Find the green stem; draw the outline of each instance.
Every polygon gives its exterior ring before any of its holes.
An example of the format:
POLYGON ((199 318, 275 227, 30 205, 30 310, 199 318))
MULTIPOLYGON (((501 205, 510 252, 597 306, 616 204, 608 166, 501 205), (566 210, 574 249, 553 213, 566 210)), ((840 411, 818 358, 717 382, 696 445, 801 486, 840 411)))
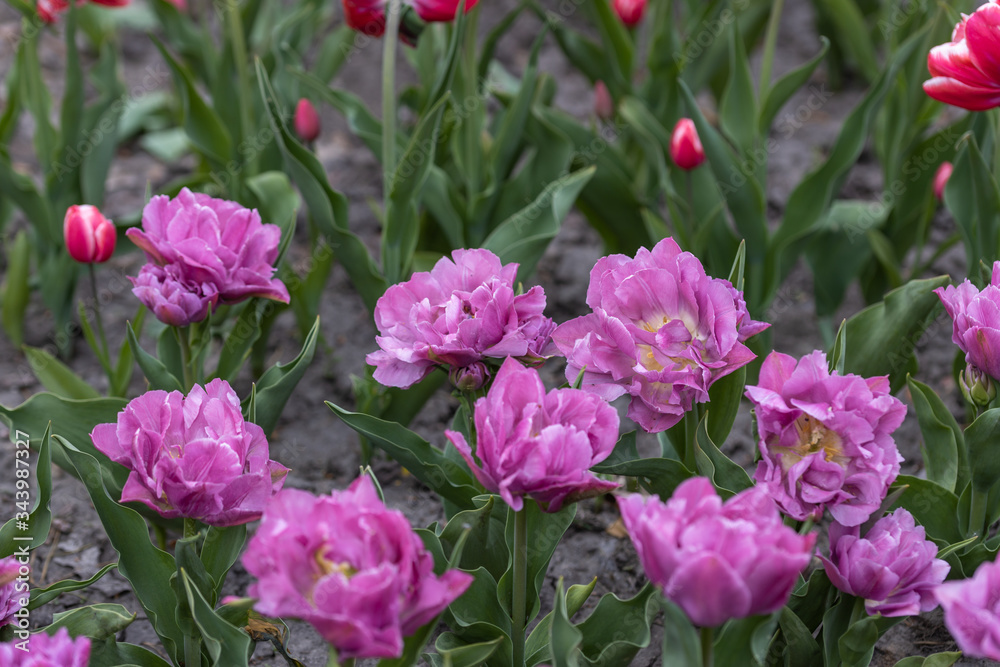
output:
POLYGON ((88 269, 92 294, 94 301, 94 310, 99 339, 101 344, 101 353, 103 357, 105 369, 109 372, 109 380, 111 379, 110 374, 110 356, 99 307, 99 303, 94 264, 88 264, 88 269))
MULTIPOLYGON (((480 170, 480 125, 477 105, 462 121, 464 137, 463 141, 465 152, 464 161, 467 172, 467 193, 468 215, 470 220, 482 181, 480 170)), ((471 100, 478 95, 478 70, 476 54, 478 5, 468 15, 469 24, 465 26, 465 52, 462 65, 464 90, 466 97, 471 100)))
POLYGON ((341 667, 336 649, 331 646, 329 652, 327 663, 326 667, 341 667))
POLYGON ((780 21, 783 9, 784 0, 774 0, 767 28, 758 89, 759 96, 763 98, 770 86, 773 64, 780 21))
POLYGON ((700 634, 702 654, 702 663, 703 667, 710 667, 714 664, 713 653, 713 628, 709 627, 704 627, 700 629, 700 634))
POLYGON ((192 359, 189 335, 189 327, 173 327, 174 332, 181 352, 184 393, 188 393, 194 387, 194 374, 192 366, 192 359))
POLYGON ((804 535, 808 534, 810 530, 814 527, 815 521, 814 517, 809 517, 804 521, 803 521, 799 527, 798 531, 800 535, 804 535))
POLYGON ((395 74, 396 56, 400 18, 400 0, 389 0, 386 12, 386 28, 383 37, 382 115, 382 166, 384 177, 384 188, 383 197, 385 209, 387 210, 392 179, 396 165, 396 122, 395 74))
POLYGON ((199 528, 198 521, 193 518, 189 518, 185 517, 183 521, 184 531, 184 539, 196 536, 199 532, 199 528))
POLYGON ((524 647, 525 641, 525 632, 527 573, 527 511, 523 508, 521 512, 515 512, 513 569, 512 620, 513 667, 524 667, 525 663, 524 647))
POLYGON ((981 537, 985 536, 985 528, 987 509, 988 492, 980 491, 973 486, 972 491, 970 514, 970 530, 981 537))
POLYGON ((697 432, 700 417, 699 410, 697 405, 693 405, 691 409, 686 412, 684 416, 685 432, 685 450, 682 455, 682 461, 687 468, 693 471, 697 470, 696 455, 695 457, 697 432))
POLYGON ((184 645, 185 667, 200 667, 202 663, 201 660, 201 644, 200 637, 188 635, 184 636, 184 645))
POLYGON ((688 170, 685 174, 687 201, 689 212, 689 216, 687 234, 689 238, 689 250, 694 253, 700 254, 702 249, 693 247, 696 236, 697 220, 693 191, 692 173, 688 170))
MULTIPOLYGON (((251 89, 247 64, 248 58, 242 23, 237 0, 226 0, 226 21, 231 43, 240 99, 239 104, 240 110, 241 136, 245 139, 250 137, 252 125, 250 113, 252 107, 251 98, 251 89)), ((247 155, 245 166, 248 176, 256 175, 256 152, 247 155)), ((229 193, 235 195, 239 193, 229 193)))

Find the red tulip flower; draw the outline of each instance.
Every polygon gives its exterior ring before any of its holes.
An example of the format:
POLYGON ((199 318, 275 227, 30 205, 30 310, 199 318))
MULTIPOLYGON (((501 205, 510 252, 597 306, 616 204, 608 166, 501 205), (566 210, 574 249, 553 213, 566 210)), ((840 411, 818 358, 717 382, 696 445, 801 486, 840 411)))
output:
MULTIPOLYGON (((38 0, 36 8, 38 15, 44 23, 50 24, 55 22, 60 14, 69 9, 69 0, 38 0)), ((92 0, 94 3, 109 7, 122 7, 128 5, 130 0, 92 0)), ((82 0, 76 4, 82 4, 82 0)))
MULTIPOLYGON (((346 23, 353 29, 373 37, 381 37, 385 30, 387 0, 342 0, 346 23)), ((424 22, 449 22, 455 19, 460 0, 401 0, 401 4, 410 4, 424 22)), ((405 42, 415 42, 415 35, 407 34, 405 27, 401 25, 401 34, 405 42)), ((466 0, 465 11, 469 11, 476 5, 478 0, 466 0)))
POLYGON ((980 7, 970 16, 963 15, 963 20, 955 27, 951 42, 934 47, 928 55, 928 68, 933 78, 923 84, 925 92, 934 99, 972 111, 980 111, 1000 106, 1000 4, 995 0, 980 7))
POLYGON ((620 19, 626 26, 632 27, 638 24, 642 18, 647 4, 647 0, 613 0, 613 8, 620 19))
POLYGON ((690 118, 683 118, 678 121, 673 130, 670 142, 670 154, 672 159, 679 168, 686 170, 691 170, 699 166, 705 159, 705 154, 694 123, 690 118))
POLYGON ((294 119, 294 126, 297 134, 303 141, 309 143, 315 140, 320 135, 320 120, 317 111, 311 102, 304 98, 299 100, 296 109, 294 119))
POLYGON ((68 208, 64 221, 64 238, 68 252, 75 261, 83 263, 102 263, 108 260, 114 252, 117 237, 115 226, 96 207, 89 205, 75 205, 68 208))

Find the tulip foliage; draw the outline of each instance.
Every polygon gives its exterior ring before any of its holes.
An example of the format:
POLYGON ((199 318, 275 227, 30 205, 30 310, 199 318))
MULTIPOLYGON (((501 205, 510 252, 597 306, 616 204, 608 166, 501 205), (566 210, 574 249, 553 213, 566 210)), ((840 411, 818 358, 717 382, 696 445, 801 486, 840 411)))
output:
MULTIPOLYGON (((89 275, 91 307, 80 306, 80 329, 108 381, 94 387, 75 364, 71 335, 52 349, 20 347, 44 390, 0 412, 16 444, 14 515, 0 525, 0 665, 247 666, 263 642, 289 665, 302 665, 285 620, 303 621, 337 667, 375 659, 380 666, 628 666, 662 628, 662 665, 868 665, 882 636, 903 619, 942 607, 945 625, 964 655, 1000 660, 1000 454, 1000 185, 1000 1, 961 13, 941 3, 912 3, 899 15, 853 0, 816 2, 819 37, 805 62, 777 63, 784 1, 602 0, 558 5, 527 0, 504 13, 470 0, 229 1, 216 3, 41 0, 27 7, 0 117, 0 225, 6 260, 0 304, 6 336, 19 347, 36 290, 58 330, 70 327, 78 271, 89 275), (280 417, 315 357, 324 352, 319 312, 335 262, 373 319, 366 376, 353 379, 355 406, 330 401, 317 419, 343 423, 360 436, 361 475, 322 496, 302 490, 280 456, 280 417), (118 560, 81 579, 26 586, 53 525, 54 464, 82 483, 118 560), (597 591, 597 579, 555 582, 549 567, 582 506, 619 514, 640 583, 631 590, 597 591), (560 318, 533 275, 573 209, 596 230, 606 250, 590 269, 583 313, 560 318), (378 238, 363 236, 323 157, 326 112, 336 113, 379 165, 378 238), (771 158, 852 74, 858 91, 829 143, 777 204, 768 183, 771 158), (798 263, 811 270, 823 345, 798 357, 771 348, 788 279, 798 263), (106 178, 125 141, 172 165, 183 164, 183 175, 148 187, 140 210, 107 212, 106 178), (388 457, 440 500, 440 521, 419 528, 386 502, 369 460, 388 457), (148 26, 165 76, 145 95, 128 95, 122 79, 118 21, 148 26), (138 608, 105 602, 75 606, 35 628, 30 613, 64 594, 86 590, 114 568, 129 583, 138 608), (952 325, 953 396, 921 377, 915 347, 936 322, 952 325), (560 82, 544 68, 559 50, 593 91, 592 119, 560 108, 560 82), (38 56, 47 32, 61 32, 67 63, 57 114, 38 56), (120 267, 134 319, 102 317, 96 275, 120 267), (301 337, 296 358, 266 368, 272 327, 287 308, 301 337), (408 424, 443 386, 452 392, 451 413, 427 438, 408 424), (338 74, 381 70, 380 111, 339 83, 338 74), (897 439, 908 414, 921 432, 921 460, 905 461, 897 439), (12 156, 21 116, 31 116, 33 167, 12 156), (856 164, 877 161, 873 199, 849 187, 856 164), (141 612, 160 643, 119 640, 141 612), (520 60, 501 50, 523 23, 534 37, 520 60), (964 259, 962 276, 929 275, 949 252, 964 259), (867 306, 833 326, 852 290, 867 306), (740 436, 753 442, 752 462, 734 455, 740 436), (304 274, 286 259, 301 251, 311 259, 304 274)), ((960 653, 907 657, 899 666, 955 664, 960 653)))

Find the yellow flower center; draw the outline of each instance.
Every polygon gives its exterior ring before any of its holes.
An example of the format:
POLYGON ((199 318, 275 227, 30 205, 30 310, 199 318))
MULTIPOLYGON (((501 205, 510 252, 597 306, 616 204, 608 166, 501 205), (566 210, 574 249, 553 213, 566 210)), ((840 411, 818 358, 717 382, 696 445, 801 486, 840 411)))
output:
POLYGON ((823 424, 807 415, 803 415, 796 420, 794 424, 798 435, 798 444, 792 447, 782 457, 782 464, 786 471, 797 462, 815 453, 822 452, 824 459, 846 467, 848 460, 843 454, 841 437, 835 432, 826 428, 823 424))
POLYGON ((340 573, 349 579, 359 572, 352 565, 347 562, 334 562, 324 557, 321 552, 316 552, 315 559, 324 577, 334 573, 340 573))

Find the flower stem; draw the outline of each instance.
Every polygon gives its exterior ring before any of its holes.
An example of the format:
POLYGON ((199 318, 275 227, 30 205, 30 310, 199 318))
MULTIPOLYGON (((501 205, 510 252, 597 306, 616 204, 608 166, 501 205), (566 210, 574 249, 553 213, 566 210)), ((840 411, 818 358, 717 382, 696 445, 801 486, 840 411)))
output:
POLYGON ((200 637, 188 635, 184 636, 184 645, 185 667, 200 667, 202 663, 201 660, 201 646, 200 637))
POLYGON ((199 531, 198 523, 197 519, 185 517, 183 521, 184 529, 184 539, 189 538, 197 535, 199 531))
POLYGON ((99 302, 94 265, 88 263, 88 269, 92 294, 94 301, 94 310, 99 339, 101 344, 101 353, 103 356, 103 365, 109 374, 109 381, 111 378, 109 349, 106 338, 99 307, 99 302))
POLYGON ((709 627, 704 627, 700 629, 701 646, 702 652, 702 663, 703 667, 710 667, 714 664, 713 651, 713 628, 709 627))
POLYGON ((384 177, 383 201, 387 209, 392 179, 396 164, 396 110, 395 87, 395 64, 400 18, 400 0, 389 0, 386 11, 386 26, 383 38, 382 114, 382 166, 384 177))
POLYGON ((524 649, 525 637, 524 633, 526 612, 527 560, 527 513, 526 508, 514 513, 514 541, 512 619, 513 667, 524 667, 525 663, 524 649))
MULTIPOLYGON (((225 3, 226 8, 225 21, 230 38, 239 94, 241 135, 245 140, 249 140, 252 129, 252 124, 250 113, 252 108, 250 80, 247 65, 249 61, 241 17, 237 0, 230 0, 225 3)), ((257 151, 248 154, 246 160, 247 176, 251 176, 257 173, 255 166, 257 159, 257 151)), ((232 197, 238 196, 239 192, 231 192, 232 197)))
POLYGON ((181 354, 184 391, 185 394, 189 392, 194 385, 194 371, 192 365, 192 360, 189 331, 189 327, 180 328, 178 327, 173 327, 174 332, 177 339, 181 354))

